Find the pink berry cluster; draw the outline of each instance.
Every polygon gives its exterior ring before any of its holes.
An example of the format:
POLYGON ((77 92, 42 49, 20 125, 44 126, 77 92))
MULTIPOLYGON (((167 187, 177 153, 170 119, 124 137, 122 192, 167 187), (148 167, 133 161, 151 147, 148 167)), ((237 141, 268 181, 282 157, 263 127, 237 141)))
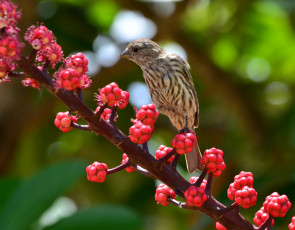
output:
POLYGON ((8 0, 2 0, 0 3, 0 27, 1 31, 0 46, 0 82, 9 82, 10 80, 8 76, 8 73, 14 70, 17 66, 15 60, 19 59, 24 45, 20 41, 18 33, 19 33, 19 28, 15 27, 17 23, 21 17, 21 12, 17 10, 17 6, 8 0))
MULTIPOLYGON (((160 159, 166 155, 174 149, 170 147, 166 147, 165 145, 160 145, 156 151, 155 152, 155 157, 157 160, 160 159)), ((163 164, 171 164, 173 161, 175 157, 173 156, 171 156, 168 160, 168 161, 163 164)))
MULTIPOLYGON (((137 170, 135 166, 129 166, 125 168, 126 171, 130 173, 137 170)), ((122 156, 122 160, 121 164, 125 164, 129 159, 126 153, 125 152, 122 156)))
POLYGON ((281 196, 276 192, 275 192, 270 195, 266 197, 264 204, 263 202, 263 207, 265 211, 274 217, 284 217, 291 206, 291 204, 287 196, 285 195, 281 195, 281 196))
POLYGON ((108 166, 104 163, 94 162, 94 163, 86 167, 87 178, 89 181, 103 183, 105 181, 107 173, 108 166))
POLYGON ((208 169, 209 173, 212 173, 214 177, 215 176, 217 177, 221 175, 221 173, 226 167, 226 166, 223 159, 223 151, 219 149, 216 148, 206 149, 201 159, 201 163, 208 169))
POLYGON ((158 203, 164 206, 166 206, 170 203, 169 200, 170 199, 174 199, 176 195, 174 191, 171 188, 164 184, 160 184, 156 190, 155 199, 158 203))
POLYGON ((55 79, 55 86, 58 90, 59 89, 63 88, 69 91, 72 91, 78 89, 83 89, 87 88, 91 85, 92 81, 91 80, 86 74, 86 73, 88 69, 88 61, 84 54, 80 53, 77 53, 66 58, 65 62, 64 63, 60 68, 54 75, 55 79))
POLYGON ((132 119, 133 123, 134 123, 129 129, 129 137, 131 141, 135 143, 142 144, 150 140, 152 132, 154 128, 154 124, 159 114, 159 113, 156 109, 155 105, 151 104, 147 105, 143 105, 137 112, 136 110, 136 118, 138 119, 132 119))
POLYGON ((204 189, 201 187, 197 187, 192 185, 186 190, 184 194, 186 201, 186 203, 190 206, 201 207, 203 204, 207 199, 207 195, 205 193, 204 189))
MULTIPOLYGON (((265 213, 264 207, 261 207, 260 210, 258 210, 255 214, 255 216, 253 220, 256 225, 259 226, 261 226, 269 217, 269 215, 266 211, 265 213)), ((275 224, 274 223, 274 219, 272 219, 272 221, 271 225, 275 224)))
POLYGON ((78 119, 77 116, 71 115, 68 111, 66 112, 61 112, 57 113, 54 123, 58 129, 59 127, 59 129, 64 132, 68 132, 68 131, 72 130, 73 127, 71 127, 72 122, 77 122, 78 119))
POLYGON ((231 200, 235 200, 236 203, 240 206, 246 209, 256 204, 257 198, 257 193, 253 187, 253 181, 254 183, 253 174, 250 172, 246 172, 242 171, 242 172, 234 177, 234 181, 229 187, 227 191, 228 198, 231 200))
POLYGON ((171 142, 171 146, 177 150, 175 151, 179 154, 183 154, 191 152, 196 144, 197 138, 192 132, 187 132, 189 133, 183 133, 177 134, 171 142))

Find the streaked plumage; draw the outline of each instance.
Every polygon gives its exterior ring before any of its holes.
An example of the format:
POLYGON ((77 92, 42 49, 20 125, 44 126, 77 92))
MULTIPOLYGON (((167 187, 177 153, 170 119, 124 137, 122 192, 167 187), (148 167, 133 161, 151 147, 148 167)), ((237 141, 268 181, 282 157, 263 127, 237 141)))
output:
MULTIPOLYGON (((156 43, 148 39, 138 39, 128 44, 127 48, 123 51, 122 56, 131 60, 137 64, 142 68, 145 81, 149 89, 153 102, 156 106, 159 112, 169 117, 171 122, 179 131, 185 128, 186 124, 186 114, 188 117, 188 126, 191 130, 198 126, 198 114, 199 112, 198 101, 191 74, 189 71, 190 65, 179 56, 175 54, 169 54, 156 43)), ((191 153, 186 154, 188 171, 192 172, 198 169, 202 169, 200 162, 201 153, 197 144, 191 153)))

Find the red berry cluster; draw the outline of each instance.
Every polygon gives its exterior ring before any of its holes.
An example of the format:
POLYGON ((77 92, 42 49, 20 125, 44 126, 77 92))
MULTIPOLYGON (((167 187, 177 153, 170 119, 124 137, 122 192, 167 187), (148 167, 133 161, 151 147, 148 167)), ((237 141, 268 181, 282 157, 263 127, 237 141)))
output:
POLYGON ((241 190, 237 190, 235 194, 235 202, 240 206, 246 209, 247 209, 250 207, 255 205, 257 201, 257 193, 254 188, 249 188, 248 186, 244 186, 241 190))
POLYGON ((105 181, 107 173, 108 166, 104 163, 95 162, 91 165, 87 166, 86 170, 87 176, 87 178, 89 181, 103 183, 105 181))
POLYGON ((218 222, 216 222, 216 229, 219 230, 227 230, 227 228, 222 225, 218 222))
POLYGON ((128 103, 129 99, 129 94, 127 91, 123 91, 123 90, 119 88, 118 84, 114 82, 113 82, 100 89, 99 91, 99 95, 96 95, 98 103, 98 106, 101 106, 103 104, 107 104, 111 107, 116 106, 118 106, 119 109, 122 109, 126 107, 128 103))
MULTIPOLYGON (((196 183, 196 181, 200 178, 198 177, 192 176, 194 177, 191 177, 189 182, 192 184, 196 183)), ((203 180, 200 186, 204 191, 205 189, 207 184, 207 180, 203 179, 203 180)))
POLYGON ((216 177, 220 176, 222 171, 226 168, 226 166, 223 159, 223 151, 219 149, 213 148, 205 150, 204 154, 201 159, 201 163, 207 168, 209 172, 213 174, 213 176, 217 176, 216 177))
MULTIPOLYGON (((170 147, 166 147, 165 145, 160 145, 156 151, 155 152, 155 157, 157 160, 160 159, 166 155, 174 149, 170 147)), ((175 157, 173 156, 171 156, 168 160, 168 161, 163 164, 171 164, 173 161, 175 157)))
MULTIPOLYGON (((260 226, 268 219, 269 215, 266 211, 265 213, 264 207, 261 207, 260 210, 255 213, 255 216, 253 220, 256 225, 259 226, 260 226)), ((272 221, 271 225, 275 224, 274 223, 274 219, 272 219, 272 221)))
POLYGON ((142 144, 150 140, 151 135, 152 131, 152 128, 148 125, 144 125, 142 122, 138 121, 135 124, 129 128, 129 137, 131 141, 135 143, 142 144))
POLYGON ((152 128, 153 129, 155 123, 158 116, 159 116, 159 112, 156 110, 156 106, 153 104, 149 104, 147 105, 143 105, 136 113, 136 119, 146 125, 150 125, 152 128))
MULTIPOLYGON (((125 152, 122 156, 122 160, 121 164, 122 164, 126 163, 129 159, 126 153, 125 152)), ((128 166, 130 167, 126 167, 125 170, 130 173, 131 172, 136 171, 137 170, 135 166, 128 166)))
POLYGON ((276 192, 275 192, 270 195, 266 197, 265 201, 263 204, 264 210, 268 213, 274 217, 284 217, 291 206, 291 204, 287 196, 285 195, 281 195, 281 196, 276 192))
POLYGON ((175 136, 171 143, 171 146, 177 150, 175 151, 179 154, 183 154, 188 153, 192 151, 196 143, 197 139, 197 137, 192 133, 180 133, 175 136))
POLYGON ((10 80, 8 76, 8 73, 14 70, 17 66, 14 61, 19 59, 22 49, 24 45, 20 41, 18 34, 20 30, 15 26, 19 20, 21 16, 21 12, 17 10, 17 6, 8 0, 2 0, 0 3, 0 27, 1 31, 0 46, 0 82, 9 82, 10 80))
POLYGON ((292 216, 291 222, 288 226, 289 230, 295 230, 295 215, 293 218, 292 216))
POLYGON ((39 50, 38 54, 37 55, 37 61, 42 62, 49 61, 52 66, 53 70, 54 69, 56 64, 62 61, 63 57, 63 52, 61 46, 56 43, 55 43, 47 45, 45 48, 39 50))
POLYGON ((78 73, 83 74, 85 74, 88 70, 88 60, 84 55, 83 53, 76 53, 78 54, 71 55, 65 59, 65 63, 67 67, 75 69, 78 73))
POLYGON ((164 184, 160 184, 156 190, 155 199, 157 202, 164 206, 167 206, 169 203, 169 198, 170 198, 174 199, 176 195, 174 191, 171 188, 164 184))
POLYGON ((201 207, 203 204, 207 199, 207 197, 203 188, 201 187, 191 186, 185 191, 184 195, 186 200, 186 203, 190 206, 192 206, 201 207))
POLYGON ((243 171, 239 173, 241 174, 235 176, 234 178, 234 182, 230 184, 230 185, 227 191, 228 198, 231 200, 235 200, 236 203, 240 206, 246 209, 256 204, 257 198, 257 193, 253 187, 253 181, 254 183, 253 174, 250 172, 245 172, 243 171))
POLYGON ((59 129, 64 132, 68 132, 68 131, 72 130, 71 123, 73 122, 77 122, 78 118, 76 116, 70 115, 68 111, 66 112, 61 112, 57 113, 54 123, 58 129, 59 127, 59 129))

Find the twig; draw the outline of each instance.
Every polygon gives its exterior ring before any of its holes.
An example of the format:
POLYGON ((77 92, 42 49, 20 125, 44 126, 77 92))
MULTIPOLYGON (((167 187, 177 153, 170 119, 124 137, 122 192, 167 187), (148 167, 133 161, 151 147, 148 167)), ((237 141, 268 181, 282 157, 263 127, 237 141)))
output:
POLYGON ((179 159, 181 155, 180 154, 176 154, 174 159, 172 163, 171 162, 171 167, 174 169, 176 169, 177 164, 179 159))
POLYGON ((23 72, 9 72, 8 75, 10 78, 25 78, 25 73, 23 72))
POLYGON ((118 106, 113 106, 112 109, 111 114, 109 120, 109 121, 113 126, 115 118, 117 112, 118 106))
POLYGON ((107 171, 107 175, 115 173, 124 169, 132 165, 129 159, 128 161, 127 161, 124 163, 120 165, 118 165, 118 166, 111 169, 108 169, 107 171))
POLYGON ((194 184, 194 186, 199 187, 202 183, 208 171, 207 168, 204 168, 201 174, 198 179, 194 184))

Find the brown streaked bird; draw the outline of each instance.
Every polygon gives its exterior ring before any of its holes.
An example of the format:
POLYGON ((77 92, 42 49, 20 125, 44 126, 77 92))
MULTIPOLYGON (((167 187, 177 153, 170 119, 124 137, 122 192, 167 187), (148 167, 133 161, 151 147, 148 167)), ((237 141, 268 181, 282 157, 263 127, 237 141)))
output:
MULTIPOLYGON (((176 54, 170 54, 163 49, 156 43, 148 39, 137 39, 137 40, 130 42, 120 56, 126 58, 134 62, 140 66, 143 71, 143 76, 148 87, 153 102, 156 106, 159 112, 169 117, 172 124, 180 131, 189 128, 193 130, 198 126, 199 108, 198 101, 192 77, 189 71, 190 67, 188 63, 176 54)), ((185 154, 188 171, 191 173, 197 170, 197 169, 202 170, 204 166, 200 163, 201 155, 197 142, 192 152, 185 154)))

